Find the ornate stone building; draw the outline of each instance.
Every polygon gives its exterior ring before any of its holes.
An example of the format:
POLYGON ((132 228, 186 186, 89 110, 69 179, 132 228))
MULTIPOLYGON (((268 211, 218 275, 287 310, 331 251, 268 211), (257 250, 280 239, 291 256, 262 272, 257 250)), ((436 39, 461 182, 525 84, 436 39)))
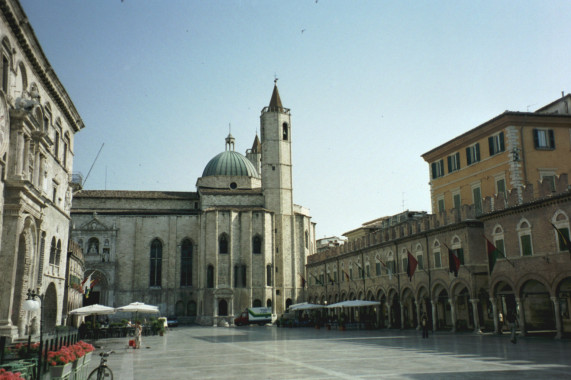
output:
POLYGON ((256 136, 245 156, 235 151, 235 139, 230 135, 226 138, 224 151, 210 160, 196 184, 197 192, 119 191, 82 191, 75 195, 72 210, 73 225, 72 237, 86 253, 86 275, 92 274, 98 281, 90 301, 117 307, 137 300, 157 305, 163 314, 176 314, 181 319, 195 320, 200 323, 211 324, 221 319, 229 320, 245 308, 255 306, 271 306, 276 314, 281 313, 290 304, 303 301, 301 278, 305 276, 306 257, 315 250, 314 227, 307 209, 293 204, 292 165, 291 157, 292 131, 289 109, 283 107, 276 85, 269 104, 261 113, 261 137, 256 136))
POLYGON ((66 259, 72 193, 71 176, 73 161, 74 136, 84 125, 70 98, 46 58, 21 6, 17 1, 3 0, 0 4, 0 234, 0 335, 13 338, 27 336, 29 329, 39 331, 39 314, 24 311, 22 306, 29 288, 38 289, 44 298, 46 332, 61 323, 65 289, 66 259))
POLYGON ((517 310, 522 333, 550 330, 558 337, 571 333, 571 253, 563 242, 570 237, 571 196, 568 175, 571 158, 571 115, 569 111, 570 96, 566 96, 534 113, 507 112, 423 155, 430 166, 432 202, 435 214, 408 212, 392 217, 378 219, 346 234, 350 239, 345 245, 308 257, 309 301, 324 304, 350 299, 380 300, 381 305, 375 309, 375 323, 382 327, 417 328, 422 313, 426 313, 434 329, 486 329, 498 331, 501 327, 501 319, 510 308, 517 310), (490 271, 487 238, 501 253, 490 271), (409 257, 413 257, 419 265, 411 279, 407 276, 409 257), (455 257, 461 265, 455 274, 455 257))

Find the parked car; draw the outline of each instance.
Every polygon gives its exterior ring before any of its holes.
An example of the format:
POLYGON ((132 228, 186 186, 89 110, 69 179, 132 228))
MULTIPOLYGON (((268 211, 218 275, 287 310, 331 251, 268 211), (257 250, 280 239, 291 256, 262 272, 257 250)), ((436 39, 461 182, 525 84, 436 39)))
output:
POLYGON ((172 327, 177 327, 179 322, 176 316, 171 316, 167 317, 167 324, 169 328, 172 327))

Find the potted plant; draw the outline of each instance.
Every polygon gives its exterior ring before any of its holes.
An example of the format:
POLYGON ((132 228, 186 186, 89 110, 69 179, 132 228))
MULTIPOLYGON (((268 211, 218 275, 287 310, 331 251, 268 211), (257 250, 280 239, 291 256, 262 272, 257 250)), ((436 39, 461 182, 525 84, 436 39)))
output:
POLYGON ((71 373, 72 367, 72 363, 77 359, 75 354, 73 350, 69 347, 63 346, 59 350, 55 351, 49 351, 47 357, 47 362, 50 367, 50 373, 51 377, 61 378, 71 373))

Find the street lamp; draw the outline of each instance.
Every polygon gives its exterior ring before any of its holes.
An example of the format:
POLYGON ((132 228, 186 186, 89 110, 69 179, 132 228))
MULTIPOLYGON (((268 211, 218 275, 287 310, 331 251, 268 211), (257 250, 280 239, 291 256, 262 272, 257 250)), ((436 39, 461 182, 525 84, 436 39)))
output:
MULTIPOLYGON (((40 288, 38 288, 37 291, 31 290, 33 289, 28 289, 27 295, 28 297, 23 306, 24 310, 29 311, 35 311, 40 310, 40 340, 38 358, 37 378, 40 378, 41 374, 42 364, 43 340, 44 309, 44 295, 40 295, 40 288), (38 297, 39 301, 35 299, 38 297)), ((29 337, 28 346, 28 351, 29 349, 30 339, 29 337)))

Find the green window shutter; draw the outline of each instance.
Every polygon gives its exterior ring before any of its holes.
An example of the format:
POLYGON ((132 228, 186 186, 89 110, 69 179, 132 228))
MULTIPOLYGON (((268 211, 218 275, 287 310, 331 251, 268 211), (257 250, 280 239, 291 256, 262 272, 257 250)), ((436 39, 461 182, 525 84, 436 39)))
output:
MULTIPOLYGON (((571 241, 570 240, 570 236, 569 229, 567 228, 561 228, 557 230, 559 230, 560 234, 564 236, 567 242, 571 241)), ((559 251, 566 251, 567 249, 563 240, 558 233, 559 251)))
POLYGON ((525 256, 532 256, 532 252, 531 237, 530 235, 522 235, 520 238, 521 243, 522 255, 525 256))
POLYGON ((436 252, 434 255, 435 261, 435 266, 436 268, 440 268, 442 266, 441 261, 441 256, 440 252, 436 252))
POLYGON ((504 137, 504 133, 502 132, 500 132, 499 137, 499 151, 501 152, 505 151, 504 137))
POLYGON ((475 146, 475 162, 479 162, 480 160, 480 152, 479 143, 476 143, 475 146))
POLYGON ((456 250, 457 252, 458 257, 461 265, 464 265, 464 257, 463 248, 460 248, 456 250))
POLYGON ((499 239, 494 241, 494 244, 499 252, 499 253, 500 256, 497 257, 504 257, 506 256, 504 248, 504 241, 503 239, 499 239))
POLYGON ((552 129, 549 129, 548 132, 549 144, 549 148, 554 149, 555 149, 555 145, 554 132, 552 129))
POLYGON ((495 151, 494 152, 493 136, 491 136, 488 138, 489 148, 489 154, 490 156, 494 155, 495 151))
POLYGON ((471 158, 471 152, 472 148, 468 147, 467 149, 466 147, 466 154, 467 162, 467 166, 468 166, 472 163, 471 158))
POLYGON ((377 277, 379 275, 381 275, 381 264, 382 263, 378 262, 376 264, 376 273, 377 277))
POLYGON ((532 131, 533 136, 534 146, 536 149, 539 148, 539 134, 538 130, 534 128, 532 131))

